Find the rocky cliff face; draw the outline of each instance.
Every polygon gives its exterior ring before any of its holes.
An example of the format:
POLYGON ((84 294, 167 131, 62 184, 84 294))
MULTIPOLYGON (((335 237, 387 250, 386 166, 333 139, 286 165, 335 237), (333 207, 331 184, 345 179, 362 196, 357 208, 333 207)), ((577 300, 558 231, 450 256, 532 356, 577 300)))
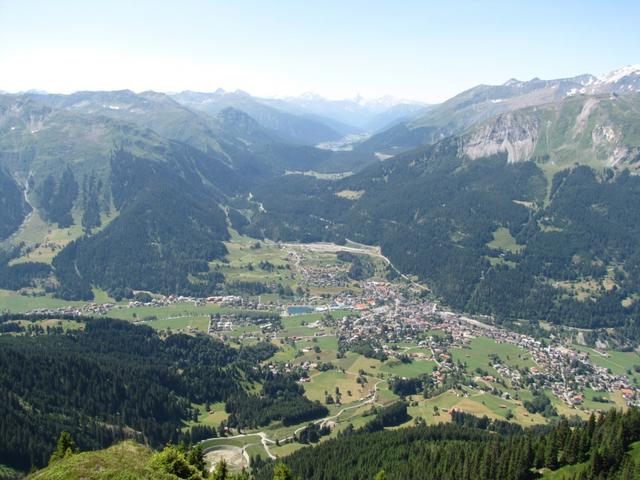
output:
POLYGON ((572 96, 561 102, 504 113, 493 118, 475 127, 460 139, 460 154, 476 159, 499 153, 507 153, 509 163, 540 159, 559 165, 578 163, 588 164, 597 167, 616 167, 624 165, 634 169, 638 167, 638 153, 640 149, 640 137, 637 126, 640 122, 640 95, 612 95, 594 96, 572 96))
POLYGON ((538 118, 517 112, 511 112, 497 116, 494 120, 480 126, 463 139, 462 148, 463 154, 473 159, 489 156, 502 152, 506 152, 510 163, 525 161, 531 158, 539 137, 538 133, 540 127, 538 118))

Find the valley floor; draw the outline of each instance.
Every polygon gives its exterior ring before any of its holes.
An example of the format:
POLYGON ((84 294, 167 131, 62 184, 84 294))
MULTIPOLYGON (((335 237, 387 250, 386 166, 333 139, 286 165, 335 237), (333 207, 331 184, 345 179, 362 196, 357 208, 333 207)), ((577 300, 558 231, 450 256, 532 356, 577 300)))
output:
MULTIPOLYGON (((405 425, 421 420, 429 424, 449 421, 454 410, 513 422, 527 426, 545 423, 555 414, 587 418, 591 413, 638 403, 640 374, 636 370, 640 357, 636 352, 603 351, 550 338, 539 339, 491 326, 489 318, 470 318, 438 306, 412 278, 385 279, 390 265, 377 248, 353 244, 277 244, 236 236, 226 245, 230 253, 224 262, 212 262, 212 269, 220 269, 229 281, 257 281, 289 287, 293 296, 283 296, 276 293, 198 298, 153 295, 150 301, 116 302, 97 290, 99 301, 90 304, 57 300, 46 296, 24 296, 8 291, 0 292, 1 307, 15 312, 40 312, 53 318, 39 323, 44 327, 80 328, 71 321, 54 320, 62 314, 102 315, 147 324, 158 331, 212 335, 235 347, 267 341, 279 348, 273 357, 262 363, 274 372, 304 371, 300 381, 308 398, 326 405, 330 414, 313 422, 330 428, 329 439, 348 428, 357 428, 369 421, 375 408, 406 398, 411 419, 405 425), (354 280, 348 276, 350 264, 337 258, 343 252, 368 258, 374 269, 369 279, 354 280), (267 314, 281 314, 281 328, 269 328, 255 319, 267 314), (545 412, 530 406, 543 395, 550 406, 545 412), (289 315, 289 308, 303 305, 310 313, 289 315), (229 324, 223 328, 216 327, 218 316, 229 324)), ((244 431, 229 429, 225 436, 202 442, 212 465, 224 457, 236 470, 248 466, 251 458, 274 458, 285 456, 307 444, 299 442, 300 433, 307 428, 308 422, 287 426, 274 422, 263 428, 244 431)), ((187 426, 204 425, 218 428, 228 417, 223 403, 196 406, 201 414, 187 426)))

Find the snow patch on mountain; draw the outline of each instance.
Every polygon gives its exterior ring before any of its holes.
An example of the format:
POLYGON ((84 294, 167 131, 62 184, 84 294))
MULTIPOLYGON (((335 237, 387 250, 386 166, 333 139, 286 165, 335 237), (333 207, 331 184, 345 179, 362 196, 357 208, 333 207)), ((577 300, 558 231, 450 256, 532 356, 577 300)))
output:
POLYGON ((607 84, 616 83, 628 76, 635 75, 640 75, 640 64, 633 65, 629 65, 610 72, 599 77, 596 82, 598 84, 607 84))

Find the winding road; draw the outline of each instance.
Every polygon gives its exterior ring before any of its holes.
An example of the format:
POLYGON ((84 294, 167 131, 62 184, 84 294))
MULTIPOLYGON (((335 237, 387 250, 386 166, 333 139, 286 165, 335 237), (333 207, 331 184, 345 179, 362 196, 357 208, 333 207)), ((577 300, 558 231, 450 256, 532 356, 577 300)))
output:
MULTIPOLYGON (((269 450, 269 444, 274 445, 280 442, 286 442, 295 439, 293 438, 308 426, 305 425, 295 430, 292 435, 280 439, 274 440, 268 437, 266 433, 262 431, 234 435, 222 438, 231 439, 244 438, 254 436, 259 436, 263 447, 270 459, 275 460, 277 457, 269 450)), ((374 386, 373 390, 364 401, 343 408, 335 414, 314 421, 313 424, 318 424, 323 428, 328 421, 336 419, 347 411, 361 407, 370 403, 375 403, 378 392, 378 386, 383 380, 379 380, 374 386)), ((224 447, 226 445, 222 442, 212 447, 204 452, 209 451, 214 448, 224 447)), ((256 443, 243 445, 242 452, 246 457, 246 448, 256 443)), ((201 443, 211 439, 201 440, 201 443)), ((215 438, 222 440, 219 436, 215 438)))

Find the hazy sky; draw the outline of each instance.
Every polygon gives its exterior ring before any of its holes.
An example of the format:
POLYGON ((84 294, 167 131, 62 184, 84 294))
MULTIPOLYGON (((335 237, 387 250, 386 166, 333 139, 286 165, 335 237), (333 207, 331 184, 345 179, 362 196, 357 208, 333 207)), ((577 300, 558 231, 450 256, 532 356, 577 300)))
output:
POLYGON ((262 1, 62 0, 0 0, 0 89, 10 91, 41 89, 54 92, 107 89, 178 91, 187 89, 211 92, 219 87, 229 90, 242 89, 258 96, 289 95, 312 91, 331 98, 390 95, 438 102, 479 83, 499 84, 512 77, 525 80, 534 77, 555 78, 589 72, 597 75, 627 64, 640 63, 640 1, 566 1, 562 0, 450 1, 262 1))

